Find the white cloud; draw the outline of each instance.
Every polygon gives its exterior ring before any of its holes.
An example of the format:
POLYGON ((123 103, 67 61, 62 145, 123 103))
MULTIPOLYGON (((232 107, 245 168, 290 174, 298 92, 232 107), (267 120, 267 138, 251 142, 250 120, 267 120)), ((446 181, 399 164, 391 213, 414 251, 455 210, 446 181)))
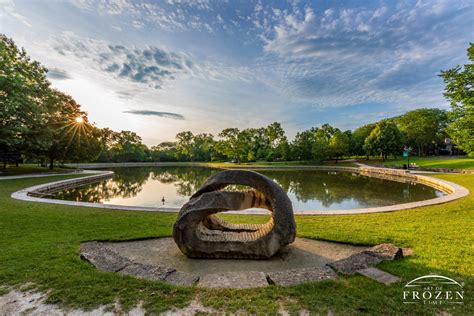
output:
POLYGON ((0 18, 4 15, 8 15, 14 18, 22 23, 26 26, 30 28, 32 27, 32 26, 26 17, 16 12, 15 7, 13 0, 0 0, 0 18))

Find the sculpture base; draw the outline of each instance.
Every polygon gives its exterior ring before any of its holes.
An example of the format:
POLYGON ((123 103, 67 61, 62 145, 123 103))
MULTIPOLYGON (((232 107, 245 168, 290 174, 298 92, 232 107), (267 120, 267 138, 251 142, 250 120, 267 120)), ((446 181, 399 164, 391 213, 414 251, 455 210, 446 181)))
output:
MULTIPOLYGON (((122 242, 89 242, 81 245, 81 256, 93 264, 102 271, 115 272, 153 280, 160 280, 179 285, 192 285, 199 281, 198 286, 207 287, 222 287, 245 288, 268 286, 269 277, 280 280, 282 271, 284 277, 293 283, 298 280, 297 283, 322 280, 336 277, 335 273, 327 264, 343 259, 360 252, 367 248, 337 243, 297 238, 294 243, 286 247, 270 259, 262 260, 240 259, 190 259, 181 252, 172 238, 159 238, 155 239, 122 242)), ((289 281, 285 279, 282 285, 289 281)))

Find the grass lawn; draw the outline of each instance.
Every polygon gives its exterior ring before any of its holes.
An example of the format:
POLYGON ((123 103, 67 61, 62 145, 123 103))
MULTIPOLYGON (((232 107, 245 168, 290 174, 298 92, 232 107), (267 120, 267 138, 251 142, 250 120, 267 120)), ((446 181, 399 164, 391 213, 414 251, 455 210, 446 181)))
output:
MULTIPOLYGON (((410 164, 415 162, 418 167, 433 168, 441 168, 464 169, 474 169, 474 158, 470 158, 457 156, 453 157, 445 156, 423 157, 418 157, 414 156, 410 158, 410 164)), ((389 159, 384 162, 380 159, 376 158, 372 158, 369 160, 360 160, 360 162, 372 165, 387 166, 401 166, 407 163, 407 158, 389 159)))
MULTIPOLYGON (((30 287, 49 293, 49 302, 68 307, 89 309, 102 305, 111 305, 118 301, 126 308, 131 308, 140 302, 149 313, 158 313, 175 307, 185 307, 194 299, 198 298, 202 304, 228 312, 243 310, 252 313, 275 313, 282 306, 293 312, 303 308, 316 313, 326 313, 330 310, 337 315, 361 313, 372 314, 437 314, 444 310, 454 315, 474 315, 473 293, 474 287, 474 194, 447 204, 391 213, 339 216, 297 216, 297 236, 366 245, 390 242, 400 246, 414 248, 415 255, 400 261, 381 263, 379 267, 402 278, 402 282, 388 286, 383 285, 361 276, 341 277, 336 280, 301 285, 287 288, 271 286, 256 290, 207 290, 194 287, 178 287, 159 282, 142 280, 129 276, 99 272, 91 265, 79 258, 78 251, 81 242, 93 240, 126 240, 155 237, 170 236, 176 214, 115 211, 18 201, 10 198, 12 192, 36 184, 63 179, 58 177, 0 181, 0 294, 7 292, 10 287, 30 283, 30 287), (402 286, 411 279, 430 273, 441 274, 465 283, 464 305, 448 306, 402 304, 402 286)), ((474 192, 474 175, 451 174, 436 176, 457 183, 474 192)), ((256 216, 241 217, 240 222, 261 222, 265 218, 256 216)), ((235 222, 236 216, 226 215, 235 222)))
POLYGON ((73 168, 62 168, 56 167, 52 170, 49 169, 49 167, 42 167, 36 164, 21 164, 17 167, 14 165, 7 165, 7 168, 0 167, 0 176, 10 176, 26 174, 41 173, 49 173, 51 172, 55 173, 62 172, 67 172, 73 170, 73 168))
POLYGON ((242 166, 240 167, 251 166, 316 166, 327 165, 334 166, 359 167, 353 160, 340 160, 336 163, 335 159, 334 161, 326 161, 322 162, 314 161, 292 161, 270 162, 262 161, 243 163, 238 164, 236 163, 221 162, 215 163, 216 162, 207 163, 211 166, 236 167, 242 166))

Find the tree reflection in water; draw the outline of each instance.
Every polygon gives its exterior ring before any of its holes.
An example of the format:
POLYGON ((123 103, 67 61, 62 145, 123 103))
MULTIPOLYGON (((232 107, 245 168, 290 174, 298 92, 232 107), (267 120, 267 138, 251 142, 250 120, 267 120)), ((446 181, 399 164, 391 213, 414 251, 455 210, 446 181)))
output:
MULTIPOLYGON (((440 192, 432 188, 418 184, 416 185, 379 179, 346 172, 340 172, 305 170, 273 170, 256 170, 271 178, 283 187, 289 194, 291 199, 304 209, 337 209, 338 204, 348 205, 352 208, 359 208, 397 204, 429 199, 439 196, 440 192)), ((174 189, 176 199, 190 196, 197 191, 207 178, 220 170, 202 167, 153 167, 147 168, 137 167, 135 168, 118 168, 112 169, 115 173, 113 178, 99 182, 58 192, 55 198, 69 200, 102 203, 118 198, 127 199, 134 198, 134 205, 149 206, 141 204, 140 193, 144 187, 155 181, 169 186, 174 189)), ((161 193, 156 191, 156 201, 158 205, 162 197, 161 193)))

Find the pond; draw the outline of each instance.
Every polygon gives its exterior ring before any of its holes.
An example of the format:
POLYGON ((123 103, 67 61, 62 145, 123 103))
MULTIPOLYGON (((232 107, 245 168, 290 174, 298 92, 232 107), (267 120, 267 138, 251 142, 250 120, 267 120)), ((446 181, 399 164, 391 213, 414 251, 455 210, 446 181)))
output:
MULTIPOLYGON (((445 195, 439 190, 420 184, 399 182, 370 177, 348 172, 311 170, 305 169, 261 169, 256 171, 263 174, 277 182, 287 193, 292 202, 295 213, 311 210, 344 210, 392 205, 430 199, 445 195)), ((136 167, 134 168, 120 168, 108 169, 114 171, 113 178, 57 192, 53 195, 56 199, 130 206, 180 208, 210 175, 223 170, 203 167, 154 167, 148 168, 136 167)))

